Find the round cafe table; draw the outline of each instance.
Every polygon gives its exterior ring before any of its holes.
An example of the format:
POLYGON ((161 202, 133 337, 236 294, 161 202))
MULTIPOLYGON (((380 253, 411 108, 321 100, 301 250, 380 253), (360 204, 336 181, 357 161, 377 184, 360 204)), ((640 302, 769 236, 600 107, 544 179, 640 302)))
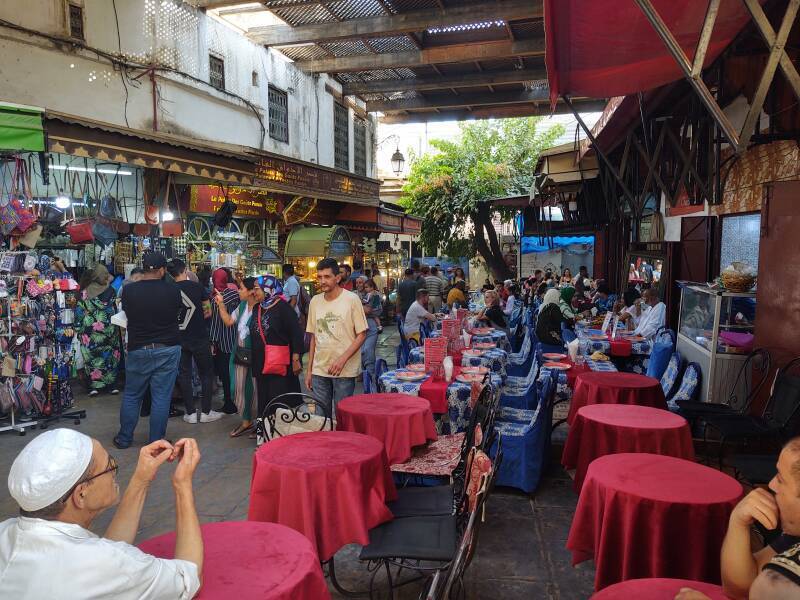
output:
POLYGON ((716 470, 682 459, 645 453, 623 453, 600 457, 590 464, 581 492, 566 544, 573 556, 573 565, 593 558, 596 566, 595 589, 599 590, 624 580, 648 577, 672 577, 713 582, 720 581, 720 549, 727 529, 729 516, 742 494, 742 487, 735 479, 716 470))
POLYGON ((592 600, 629 600, 633 598, 640 598, 650 600, 673 600, 682 588, 689 588, 701 592, 713 600, 729 600, 720 586, 703 582, 681 579, 650 578, 646 579, 633 579, 609 586, 591 596, 592 600))
POLYGON ((378 393, 351 396, 340 401, 336 409, 338 430, 365 434, 375 438, 383 443, 389 460, 389 464, 403 463, 411 456, 413 448, 437 439, 437 435, 430 403, 426 399, 405 394, 378 393))
MULTIPOLYGON (((308 539, 292 529, 272 523, 259 523, 246 521, 208 523, 201 526, 204 547, 203 584, 195 598, 203 600, 236 598, 240 600, 324 600, 330 597, 317 555, 308 539)), ((144 552, 160 558, 174 559, 176 533, 172 532, 140 543, 139 548, 144 552)))
POLYGON ((570 428, 562 457, 562 465, 568 469, 575 469, 574 490, 580 492, 589 464, 598 457, 618 453, 648 453, 672 456, 692 461, 695 457, 690 428, 684 418, 669 411, 643 406, 611 404, 596 404, 579 408, 570 428))
POLYGON ((302 533, 310 540, 321 561, 328 561, 342 547, 350 543, 368 544, 370 529, 393 518, 385 502, 396 499, 397 495, 383 444, 374 438, 363 434, 341 431, 323 431, 289 435, 263 444, 254 455, 248 520, 280 523, 302 533))
POLYGON ((654 378, 632 373, 614 372, 586 372, 578 374, 575 380, 575 385, 567 419, 568 424, 572 426, 577 410, 584 406, 596 404, 622 404, 648 406, 657 408, 666 409, 667 405, 660 382, 654 378))

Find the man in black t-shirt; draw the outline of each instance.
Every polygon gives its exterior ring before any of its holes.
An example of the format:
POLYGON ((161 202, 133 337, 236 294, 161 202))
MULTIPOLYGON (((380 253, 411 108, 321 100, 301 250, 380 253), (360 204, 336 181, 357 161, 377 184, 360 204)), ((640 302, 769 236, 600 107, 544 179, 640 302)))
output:
POLYGON ((128 351, 125 364, 126 380, 120 414, 120 429, 113 442, 117 448, 126 448, 131 445, 135 428, 138 422, 142 400, 147 390, 151 389, 152 401, 150 420, 149 443, 165 437, 171 397, 177 374, 181 351, 178 324, 178 316, 183 306, 179 289, 174 285, 163 281, 166 269, 166 260, 160 252, 146 252, 143 257, 143 272, 139 281, 127 285, 122 296, 122 307, 128 320, 128 351))
POLYGON ((205 324, 203 304, 209 297, 207 291, 198 283, 189 280, 185 263, 177 258, 169 262, 167 269, 180 291, 182 306, 178 319, 181 347, 181 353, 178 382, 185 405, 186 413, 182 419, 190 423, 217 421, 224 415, 211 409, 214 369, 213 361, 210 350, 210 340, 205 324), (193 362, 197 365, 197 370, 201 381, 202 391, 201 405, 202 413, 196 412, 194 403, 192 382, 193 362))
POLYGON ((405 277, 399 284, 397 292, 397 310, 399 315, 404 319, 409 308, 416 299, 416 295, 418 288, 418 283, 414 278, 414 272, 411 268, 405 270, 405 277))

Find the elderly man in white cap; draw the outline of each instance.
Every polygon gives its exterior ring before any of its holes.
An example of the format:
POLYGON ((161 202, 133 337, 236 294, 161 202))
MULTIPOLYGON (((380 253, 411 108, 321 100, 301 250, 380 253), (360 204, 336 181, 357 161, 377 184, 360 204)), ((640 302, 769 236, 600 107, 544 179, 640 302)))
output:
POLYGON ((120 501, 116 462, 98 441, 71 429, 57 429, 43 433, 27 444, 12 464, 8 479, 9 491, 20 507, 20 516, 0 523, 0 597, 18 600, 95 599, 133 600, 171 598, 190 599, 199 590, 203 559, 203 543, 193 498, 192 477, 201 456, 195 440, 186 438, 173 445, 163 439, 141 448, 138 465, 128 486, 120 501), (162 463, 176 460, 177 464, 172 480, 176 496, 176 539, 174 560, 160 559, 144 553, 133 546, 148 488, 162 463), (88 531, 92 521, 103 511, 119 502, 119 507, 103 538, 88 531))

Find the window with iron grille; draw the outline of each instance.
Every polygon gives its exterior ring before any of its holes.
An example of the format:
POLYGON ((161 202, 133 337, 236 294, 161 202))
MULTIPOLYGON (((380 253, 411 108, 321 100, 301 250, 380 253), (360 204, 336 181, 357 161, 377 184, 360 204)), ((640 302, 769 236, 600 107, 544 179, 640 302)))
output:
POLYGON ((367 172, 367 154, 366 150, 367 144, 366 122, 362 119, 358 118, 354 120, 354 171, 356 174, 366 176, 367 172))
POLYGON ((69 33, 70 37, 81 40, 85 40, 83 14, 83 7, 69 3, 68 7, 69 11, 69 33))
POLYGON ((349 170, 349 136, 348 109, 338 103, 334 103, 334 137, 335 167, 339 169, 349 170))
POLYGON ((219 90, 225 90, 225 78, 224 61, 223 59, 213 55, 209 55, 209 82, 211 86, 219 90))
POLYGON ((286 92, 274 87, 271 84, 268 88, 269 131, 270 137, 279 141, 288 143, 289 139, 288 120, 288 96, 286 92))

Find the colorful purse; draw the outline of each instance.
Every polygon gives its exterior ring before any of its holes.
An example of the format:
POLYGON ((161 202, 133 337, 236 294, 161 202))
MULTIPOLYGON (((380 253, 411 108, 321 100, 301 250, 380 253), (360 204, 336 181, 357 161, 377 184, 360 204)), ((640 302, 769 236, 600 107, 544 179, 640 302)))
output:
POLYGON ((258 328, 265 350, 264 364, 262 370, 262 374, 269 375, 286 375, 290 364, 290 350, 289 346, 267 345, 262 326, 262 308, 259 304, 258 321, 258 328))

